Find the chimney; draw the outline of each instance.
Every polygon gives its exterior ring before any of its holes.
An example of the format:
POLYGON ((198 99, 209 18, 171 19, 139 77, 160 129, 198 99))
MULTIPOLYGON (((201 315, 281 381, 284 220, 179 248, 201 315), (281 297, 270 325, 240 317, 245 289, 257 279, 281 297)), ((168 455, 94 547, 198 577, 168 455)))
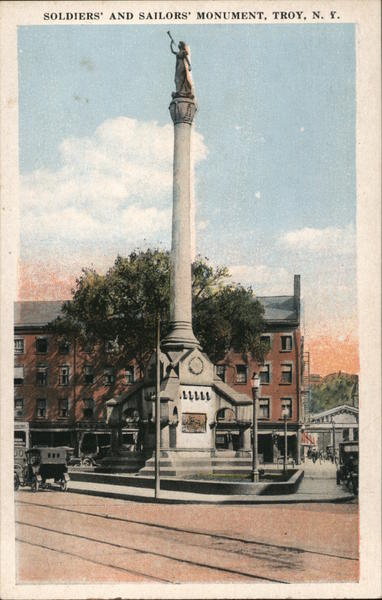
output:
POLYGON ((295 273, 294 278, 294 301, 297 313, 297 317, 299 321, 300 319, 300 306, 301 292, 300 275, 295 273))
POLYGON ((294 296, 299 302, 300 298, 300 276, 299 274, 295 274, 294 277, 294 296))

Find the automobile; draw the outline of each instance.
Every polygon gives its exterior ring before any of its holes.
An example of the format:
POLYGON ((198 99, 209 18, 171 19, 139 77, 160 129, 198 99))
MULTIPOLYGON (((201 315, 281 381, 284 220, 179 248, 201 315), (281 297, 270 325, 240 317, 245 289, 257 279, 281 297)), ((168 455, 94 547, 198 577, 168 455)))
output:
POLYGON ((20 486, 30 486, 32 491, 36 491, 40 488, 43 489, 51 486, 47 481, 52 481, 59 486, 62 491, 66 491, 68 482, 70 478, 67 472, 67 449, 58 447, 37 447, 25 451, 26 459, 26 463, 22 471, 22 476, 19 482, 20 486))
POLYGON ((345 442, 340 442, 339 447, 339 459, 336 477, 337 484, 345 483, 351 492, 356 495, 358 492, 358 473, 359 451, 359 446, 357 441, 349 441, 345 442))
POLYGON ((107 455, 110 450, 111 444, 111 433, 95 433, 91 432, 89 433, 85 433, 80 445, 80 458, 81 466, 93 466, 97 465, 98 461, 107 455))
POLYGON ((20 480, 21 482, 23 470, 27 462, 26 451, 25 445, 21 443, 15 443, 14 448, 14 490, 17 491, 20 485, 20 480))

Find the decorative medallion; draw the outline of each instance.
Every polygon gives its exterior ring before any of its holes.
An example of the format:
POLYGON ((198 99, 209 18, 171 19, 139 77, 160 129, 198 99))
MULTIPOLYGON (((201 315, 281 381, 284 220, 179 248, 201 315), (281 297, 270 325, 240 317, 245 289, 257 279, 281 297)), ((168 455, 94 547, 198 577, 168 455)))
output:
POLYGON ((196 375, 198 375, 202 372, 204 367, 203 362, 199 357, 195 357, 190 360, 189 364, 189 368, 190 372, 196 375))

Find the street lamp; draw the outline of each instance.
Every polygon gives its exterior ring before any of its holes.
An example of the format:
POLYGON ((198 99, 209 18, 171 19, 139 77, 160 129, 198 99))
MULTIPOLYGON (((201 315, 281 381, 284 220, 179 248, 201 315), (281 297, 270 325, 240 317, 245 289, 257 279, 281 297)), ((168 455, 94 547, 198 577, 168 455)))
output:
POLYGON ((284 452, 283 467, 283 471, 284 475, 286 474, 287 462, 287 453, 288 449, 287 442, 287 420, 289 415, 288 410, 287 408, 283 408, 282 416, 284 421, 284 452))
POLYGON ((259 482, 258 459, 258 435, 257 412, 257 397, 258 391, 260 387, 260 378, 257 373, 253 373, 253 376, 251 380, 251 384, 253 400, 253 429, 252 452, 252 482, 259 482))
POLYGON ((332 435, 333 453, 333 461, 336 465, 336 458, 335 439, 335 422, 333 418, 333 416, 331 420, 332 428, 332 435))
POLYGON ((155 411, 156 420, 155 418, 155 498, 158 499, 160 494, 160 416, 161 418, 160 411, 160 316, 158 312, 157 317, 156 348, 156 372, 155 411))

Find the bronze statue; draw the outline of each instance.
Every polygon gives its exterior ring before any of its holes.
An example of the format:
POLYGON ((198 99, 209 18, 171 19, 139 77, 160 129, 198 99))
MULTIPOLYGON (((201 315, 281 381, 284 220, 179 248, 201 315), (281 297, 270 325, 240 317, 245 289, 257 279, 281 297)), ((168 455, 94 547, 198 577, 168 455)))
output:
POLYGON ((175 83, 176 87, 176 92, 171 94, 173 98, 180 97, 185 97, 194 98, 194 93, 193 84, 191 76, 190 49, 183 41, 180 41, 178 45, 178 52, 174 51, 175 42, 168 30, 168 34, 171 40, 170 49, 172 53, 176 55, 175 83))

